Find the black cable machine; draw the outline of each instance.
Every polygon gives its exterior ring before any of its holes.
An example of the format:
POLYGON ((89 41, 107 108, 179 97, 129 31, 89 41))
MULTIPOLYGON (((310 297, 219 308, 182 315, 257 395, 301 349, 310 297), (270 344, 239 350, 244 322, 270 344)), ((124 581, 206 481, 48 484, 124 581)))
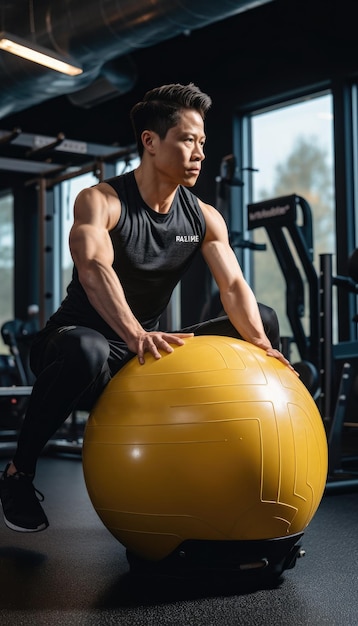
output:
POLYGON ((15 441, 24 416, 32 389, 32 381, 27 370, 27 362, 28 342, 32 338, 28 335, 24 321, 15 319, 4 323, 1 328, 1 336, 5 345, 9 347, 9 354, 0 354, 0 452, 9 453, 15 448, 15 441))
MULTIPOLYGON (((358 421, 356 416, 358 408, 358 341, 342 341, 334 344, 332 328, 333 288, 336 287, 338 291, 343 289, 358 295, 358 283, 350 276, 334 276, 332 272, 332 254, 322 254, 320 258, 320 271, 321 281, 320 292, 321 302, 320 306, 321 314, 321 384, 320 411, 326 426, 329 450, 329 464, 326 491, 331 492, 356 489, 358 485, 358 459, 356 449, 358 442, 358 421)), ((357 323, 358 319, 356 315, 352 321, 357 323)), ((350 259, 354 258, 355 251, 350 259)))
MULTIPOLYGON (((29 356, 31 344, 35 335, 29 331, 26 321, 16 319, 5 322, 1 328, 1 336, 5 345, 9 348, 10 355, 1 355, 0 364, 0 453, 7 456, 15 451, 17 438, 25 414, 35 378, 31 370, 29 362, 29 356)), ((56 453, 72 454, 81 457, 83 435, 87 412, 83 411, 85 417, 81 418, 81 409, 73 411, 63 425, 45 447, 44 454, 56 453)))
MULTIPOLYGON (((297 346, 301 362, 294 365, 314 396, 318 388, 320 365, 320 334, 319 327, 320 323, 319 304, 319 278, 313 264, 313 236, 311 208, 305 199, 298 195, 293 194, 260 202, 249 204, 247 219, 248 229, 253 230, 259 227, 264 227, 267 233, 280 266, 286 283, 286 313, 292 329, 293 339, 297 346), (307 335, 302 323, 305 307, 305 290, 304 277, 307 281, 309 302, 309 331, 307 335), (302 267, 302 271, 298 268, 293 252, 294 245, 302 267), (298 224, 298 206, 302 215, 302 224, 298 224), (289 242, 289 235, 293 246, 289 242)), ((289 358, 289 340, 283 338, 282 350, 289 358)))

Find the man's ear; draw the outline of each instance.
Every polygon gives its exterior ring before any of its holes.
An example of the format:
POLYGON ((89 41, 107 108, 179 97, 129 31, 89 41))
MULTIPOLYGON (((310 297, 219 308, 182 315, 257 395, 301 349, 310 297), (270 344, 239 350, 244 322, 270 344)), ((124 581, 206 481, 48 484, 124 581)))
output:
POLYGON ((144 130, 141 135, 142 142, 144 149, 148 151, 150 154, 154 154, 155 146, 155 139, 154 135, 155 135, 152 131, 148 130, 144 130))

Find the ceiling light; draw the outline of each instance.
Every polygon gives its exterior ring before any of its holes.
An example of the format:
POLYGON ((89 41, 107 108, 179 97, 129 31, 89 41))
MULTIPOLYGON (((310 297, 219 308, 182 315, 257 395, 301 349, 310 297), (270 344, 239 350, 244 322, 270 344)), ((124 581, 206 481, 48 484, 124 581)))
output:
POLYGON ((0 33, 0 49, 16 55, 28 60, 65 74, 71 76, 75 76, 81 74, 84 70, 79 66, 74 64, 64 57, 62 57, 56 53, 40 46, 37 44, 26 40, 4 31, 0 33))

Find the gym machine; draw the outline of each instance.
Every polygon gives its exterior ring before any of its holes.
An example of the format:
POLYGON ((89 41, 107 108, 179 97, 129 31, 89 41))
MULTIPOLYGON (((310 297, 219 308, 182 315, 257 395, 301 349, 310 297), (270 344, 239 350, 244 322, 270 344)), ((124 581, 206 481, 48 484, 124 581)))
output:
MULTIPOLYGON (((310 206, 304 198, 293 194, 247 205, 248 207, 247 224, 250 231, 263 226, 267 233, 283 274, 286 285, 286 313, 292 329, 294 342, 296 343, 301 362, 295 364, 300 374, 304 372, 310 379, 310 390, 314 396, 314 390, 318 385, 318 373, 320 368, 319 355, 319 279, 313 264, 313 240, 312 217, 310 206), (305 279, 308 286, 309 308, 309 330, 307 335, 303 327, 302 320, 305 309, 305 279), (295 249, 302 265, 302 272, 298 269, 293 250, 295 249), (298 223, 298 207, 302 216, 302 224, 298 223), (289 245, 289 237, 292 245, 289 245)), ((283 351, 289 357, 289 347, 283 344, 283 351)))
MULTIPOLYGON (((358 422, 356 417, 358 408, 358 340, 333 342, 332 320, 333 300, 333 288, 336 287, 338 294, 343 289, 358 296, 358 276, 355 266, 358 250, 355 250, 349 260, 349 270, 350 276, 334 276, 332 270, 332 254, 325 254, 320 256, 321 295, 321 382, 320 411, 325 424, 328 438, 329 456, 328 478, 326 488, 327 493, 345 490, 352 490, 358 487, 358 422)), ((358 316, 354 316, 352 322, 358 323, 358 316)))
MULTIPOLYGON (((29 325, 27 321, 16 319, 4 323, 1 328, 1 335, 4 343, 9 349, 10 355, 1 355, 0 364, 0 452, 9 455, 15 450, 18 431, 21 427, 22 422, 32 390, 32 386, 35 378, 29 364, 29 355, 32 341, 36 332, 29 325)), ((84 426, 89 413, 85 413, 84 420, 81 420, 81 411, 73 411, 55 437, 49 441, 44 450, 44 454, 63 453, 81 455, 84 426)))
POLYGON ((6 454, 10 452, 15 446, 16 436, 21 425, 32 389, 32 379, 30 379, 30 368, 27 369, 28 361, 28 353, 31 337, 24 321, 15 319, 4 323, 1 328, 1 335, 4 343, 9 349, 9 354, 1 354, 0 359, 0 450, 6 454))

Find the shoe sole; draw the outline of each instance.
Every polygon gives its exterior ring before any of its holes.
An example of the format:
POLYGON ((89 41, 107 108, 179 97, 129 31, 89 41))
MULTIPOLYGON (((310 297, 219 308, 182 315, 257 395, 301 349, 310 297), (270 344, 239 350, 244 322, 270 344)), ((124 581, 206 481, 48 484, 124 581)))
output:
POLYGON ((14 531, 25 533, 30 533, 39 532, 45 530, 49 525, 50 524, 44 522, 44 523, 35 528, 26 528, 18 526, 15 525, 8 521, 4 515, 4 521, 6 526, 10 529, 14 531))

